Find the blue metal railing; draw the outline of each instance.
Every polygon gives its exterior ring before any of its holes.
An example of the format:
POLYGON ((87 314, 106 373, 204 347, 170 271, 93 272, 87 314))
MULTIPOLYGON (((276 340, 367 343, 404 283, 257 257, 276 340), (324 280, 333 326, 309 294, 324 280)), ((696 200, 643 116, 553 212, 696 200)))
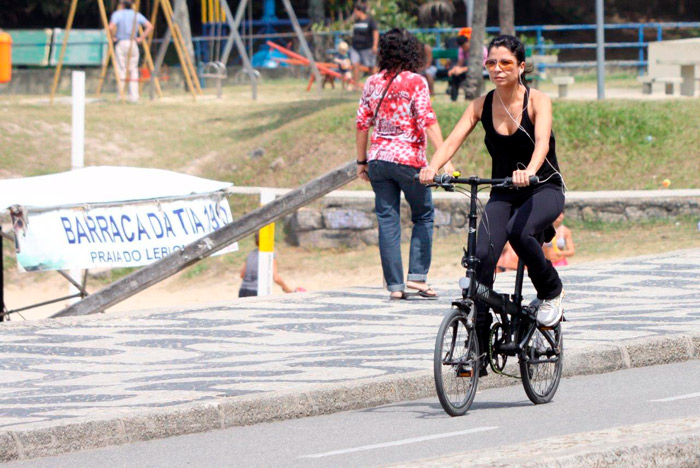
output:
MULTIPOLYGON (((663 31, 669 29, 700 29, 700 22, 655 22, 651 23, 635 23, 605 24, 605 30, 626 30, 637 31, 637 42, 606 42, 604 45, 606 49, 638 49, 637 60, 606 60, 606 64, 611 65, 637 67, 641 75, 649 64, 644 55, 650 42, 644 39, 646 30, 656 31, 655 40, 659 41, 663 40, 663 31)), ((597 26, 593 24, 583 24, 581 25, 547 25, 515 26, 516 32, 522 35, 535 34, 535 44, 526 44, 527 48, 538 54, 543 55, 552 50, 594 49, 598 46, 595 42, 587 43, 546 43, 545 35, 549 33, 562 32, 595 31, 597 26)), ((424 28, 411 30, 415 34, 434 34, 436 47, 443 46, 442 37, 456 36, 460 28, 424 28)), ((596 63, 595 59, 590 61, 570 61, 539 64, 540 69, 548 68, 593 67, 596 63)), ((332 33, 336 43, 343 37, 347 37, 352 33, 349 31, 337 31, 332 33)), ((499 27, 486 27, 486 33, 493 35, 498 34, 499 27)))
MULTIPOLYGON (((606 60, 606 65, 637 67, 641 75, 649 64, 645 57, 649 42, 645 38, 645 33, 650 30, 655 32, 655 41, 663 40, 663 31, 671 29, 700 30, 700 22, 656 22, 652 23, 633 23, 605 24, 605 31, 622 30, 637 31, 637 41, 605 42, 605 49, 638 49, 637 58, 633 60, 606 60)), ((554 33, 568 32, 595 31, 596 24, 584 24, 580 25, 546 25, 516 26, 516 32, 525 36, 535 33, 535 44, 526 44, 526 47, 534 53, 544 55, 553 50, 596 49, 596 42, 564 42, 558 43, 548 42, 545 36, 554 33)), ((458 34, 459 28, 424 28, 411 30, 413 33, 428 34, 435 34, 435 45, 440 48, 443 44, 443 37, 454 36, 458 34)), ((538 65, 541 70, 548 68, 593 67, 596 63, 594 59, 587 61, 558 61, 554 63, 543 63, 538 65)), ((192 38, 197 48, 203 50, 211 41, 225 39, 222 37, 201 36, 192 38)), ((332 35, 336 44, 343 38, 351 36, 351 31, 335 31, 327 33, 315 33, 319 35, 332 35)), ((12 47, 47 47, 46 43, 38 44, 14 43, 12 47)), ((486 27, 487 34, 498 34, 498 27, 486 27)), ((157 44, 162 41, 156 38, 153 43, 157 44)), ((696 37, 691 34, 687 37, 696 37)), ((270 39, 269 34, 265 39, 270 39)))

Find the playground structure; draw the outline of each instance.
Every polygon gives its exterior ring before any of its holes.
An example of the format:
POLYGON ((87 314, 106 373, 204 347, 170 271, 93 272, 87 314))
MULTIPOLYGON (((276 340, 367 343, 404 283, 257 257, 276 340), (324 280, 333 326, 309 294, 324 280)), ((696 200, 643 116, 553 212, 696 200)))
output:
MULTIPOLYGON (((238 30, 249 2, 245 0, 240 1, 235 16, 231 10, 227 0, 203 0, 207 6, 206 16, 208 28, 213 28, 218 35, 211 38, 208 59, 202 68, 202 77, 215 79, 217 83, 217 95, 221 97, 221 81, 227 77, 226 65, 234 44, 243 64, 243 71, 250 77, 252 98, 257 99, 257 83, 261 77, 253 67, 238 30), (225 23, 228 27, 229 33, 222 51, 221 47, 225 23)), ((155 0, 151 16, 151 22, 155 27, 160 10, 168 26, 162 41, 155 62, 149 51, 153 42, 153 33, 142 42, 148 76, 158 96, 163 97, 158 78, 170 40, 174 44, 188 89, 194 100, 203 93, 193 58, 188 52, 181 30, 174 18, 178 8, 187 8, 185 0, 175 0, 175 8, 169 0, 155 0)), ((300 43, 303 53, 320 85, 321 76, 292 6, 289 0, 282 0, 295 34, 300 43)), ((101 22, 107 38, 108 54, 103 64, 97 91, 99 96, 110 63, 117 64, 104 0, 98 0, 101 22)), ((71 0, 64 36, 50 94, 50 102, 53 103, 62 68, 69 36, 75 16, 78 0, 71 0)), ((126 97, 123 82, 116 67, 112 66, 121 102, 126 102, 126 97)), ((134 10, 139 12, 140 0, 134 2, 134 10)), ((132 29, 132 38, 138 30, 142 34, 140 27, 132 29)))
MULTIPOLYGON (((202 93, 196 74, 192 78, 191 71, 195 71, 188 54, 183 54, 184 44, 178 27, 173 21, 173 11, 169 0, 156 0, 152 15, 152 23, 155 24, 159 8, 161 5, 168 27, 168 32, 173 31, 174 41, 186 80, 194 98, 196 99, 196 92, 202 93), (196 89, 192 82, 193 78, 196 89)), ((121 102, 126 100, 124 83, 120 76, 116 66, 116 56, 109 26, 109 21, 104 0, 97 0, 102 24, 107 37, 108 55, 103 65, 96 93, 99 97, 109 65, 111 61, 121 102)), ((60 53, 50 94, 50 103, 53 103, 64 59, 69 36, 75 16, 78 0, 71 0, 68 17, 60 53)), ((150 52, 151 37, 142 42, 144 52, 145 62, 150 73, 150 79, 159 97, 163 97, 158 78, 158 72, 150 52)), ((132 28, 132 41, 137 31, 141 35, 143 31, 141 26, 132 28)), ((140 0, 136 0, 134 4, 134 11, 139 12, 140 0)))
MULTIPOLYGON (((289 58, 283 59, 276 58, 276 60, 292 65, 309 66, 310 63, 308 59, 298 54, 271 41, 267 41, 267 45, 272 49, 276 50, 289 58)), ((321 75, 325 76, 324 83, 330 78, 330 82, 333 83, 332 79, 337 78, 354 86, 359 87, 360 85, 355 81, 351 79, 347 79, 340 73, 334 70, 338 64, 332 63, 316 62, 316 65, 321 75)), ((307 88, 307 93, 311 88, 316 79, 316 75, 312 73, 307 88)))

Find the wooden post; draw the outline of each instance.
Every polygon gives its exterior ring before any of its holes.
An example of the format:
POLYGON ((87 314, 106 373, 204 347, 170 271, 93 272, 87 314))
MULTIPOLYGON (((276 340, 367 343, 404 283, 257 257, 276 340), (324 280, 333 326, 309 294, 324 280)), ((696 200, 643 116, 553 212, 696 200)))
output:
MULTIPOLYGON (((102 87, 106 76, 107 70, 111 61, 110 59, 111 57, 108 53, 104 61, 101 69, 100 76, 96 89, 96 95, 98 98, 101 94, 102 87)), ((111 42, 111 38, 109 35, 107 40, 111 42)))
POLYGON ((190 73, 197 92, 199 95, 203 94, 195 68, 192 62, 180 29, 178 23, 172 20, 174 17, 174 12, 170 0, 162 0, 163 8, 168 11, 168 15, 171 19, 171 31, 173 35, 174 41, 179 42, 179 45, 183 53, 184 61, 183 66, 189 67, 190 73))
POLYGON ((70 7, 69 12, 60 54, 55 73, 50 95, 50 105, 52 105, 57 88, 63 63, 69 35, 75 15, 77 6, 77 0, 72 0, 70 7))
POLYGON ((163 12, 170 31, 173 37, 173 42, 181 64, 184 77, 195 101, 197 93, 193 84, 188 67, 183 56, 183 50, 182 50, 174 29, 174 25, 172 19, 172 11, 168 8, 169 4, 169 0, 162 0, 161 3, 163 8, 163 12))
MULTIPOLYGON (((0 323, 1 322, 5 321, 5 312, 6 310, 4 302, 4 265, 3 242, 3 237, 4 236, 0 235, 0 323)), ((0 229, 0 234, 1 234, 1 227, 0 229)))
POLYGON ((356 178, 356 163, 352 161, 321 176, 234 221, 198 240, 193 242, 176 252, 121 279, 60 312, 56 313, 53 317, 71 316, 98 313, 171 276, 191 265, 209 256, 230 244, 253 233, 261 227, 269 224, 281 217, 291 213, 330 192, 349 183, 356 178))
MULTIPOLYGON (((162 99, 162 92, 159 81, 158 77, 155 71, 155 68, 147 41, 145 39, 142 43, 144 51, 145 59, 148 67, 151 72, 151 79, 156 90, 158 97, 162 99)), ((143 35, 143 30, 141 26, 139 26, 139 34, 143 35)))
POLYGON ((120 85, 120 81, 119 74, 117 68, 117 64, 114 46, 109 28, 109 22, 107 18, 106 9, 104 2, 104 0, 98 0, 98 5, 100 13, 104 28, 107 34, 108 42, 108 49, 112 62, 118 90, 122 102, 125 102, 126 98, 125 91, 120 85))

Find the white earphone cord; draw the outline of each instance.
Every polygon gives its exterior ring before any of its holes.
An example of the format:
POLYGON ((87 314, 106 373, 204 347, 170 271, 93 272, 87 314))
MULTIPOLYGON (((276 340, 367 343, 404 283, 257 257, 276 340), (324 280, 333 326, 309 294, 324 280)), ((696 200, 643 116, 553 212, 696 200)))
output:
MULTIPOLYGON (((494 91, 507 114, 514 123, 518 126, 518 130, 522 130, 534 145, 537 145, 532 137, 522 126, 520 122, 512 115, 500 96, 497 90, 494 91)), ((554 173, 539 183, 543 183, 549 181, 554 175, 558 175, 563 184, 562 189, 562 193, 565 193, 567 189, 563 176, 551 163, 545 155, 545 160, 548 164, 554 173)), ((526 103, 522 110, 518 116, 522 121, 522 116, 526 110, 529 104, 529 91, 526 87, 526 94, 527 96, 526 103)), ((519 76, 519 83, 524 86, 522 82, 522 70, 519 76)), ((522 162, 517 164, 525 166, 522 162)))

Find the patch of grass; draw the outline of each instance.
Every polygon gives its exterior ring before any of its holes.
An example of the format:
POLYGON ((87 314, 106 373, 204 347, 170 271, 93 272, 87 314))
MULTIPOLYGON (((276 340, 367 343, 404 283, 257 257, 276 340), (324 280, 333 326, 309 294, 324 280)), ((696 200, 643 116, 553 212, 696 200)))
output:
POLYGON ((577 262, 584 261, 649 254, 653 254, 680 249, 700 247, 700 233, 697 227, 699 217, 680 217, 682 218, 648 220, 634 223, 624 222, 579 221, 565 220, 565 224, 572 230, 577 253, 575 257, 577 262))
MULTIPOLYGON (((358 95, 328 90, 321 96, 313 92, 306 93, 302 80, 266 81, 259 88, 259 101, 251 101, 248 86, 226 88, 222 101, 207 97, 194 104, 187 96, 171 96, 158 102, 127 106, 111 101, 90 104, 87 108, 86 147, 86 165, 123 165, 164 168, 244 185, 295 187, 355 157, 354 124, 358 95), (262 150, 262 157, 250 158, 252 150, 262 150), (281 158, 282 164, 272 164, 281 158)), ((654 189, 659 187, 661 179, 670 178, 673 188, 694 188, 700 186, 696 175, 700 152, 700 100, 641 101, 554 101, 554 126, 560 163, 570 190, 654 189)), ((51 107, 17 98, 0 101, 0 114, 8 117, 0 121, 0 176, 28 176, 67 170, 70 163, 70 107, 64 104, 51 107)), ((483 130, 480 124, 457 154, 454 162, 465 173, 490 174, 491 161, 483 145, 483 130)), ((444 135, 454 127, 467 105, 464 101, 453 103, 439 93, 433 101, 444 135)), ((369 189, 366 183, 355 182, 346 188, 369 189)))

